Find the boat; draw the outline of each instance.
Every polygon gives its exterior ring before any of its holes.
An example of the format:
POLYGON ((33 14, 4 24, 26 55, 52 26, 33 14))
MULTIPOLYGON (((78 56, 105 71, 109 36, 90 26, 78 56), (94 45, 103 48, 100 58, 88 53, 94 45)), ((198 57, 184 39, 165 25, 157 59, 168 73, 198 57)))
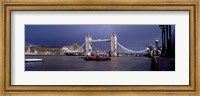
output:
POLYGON ((111 60, 111 59, 108 54, 104 53, 98 53, 96 54, 92 54, 91 56, 87 56, 83 57, 85 61, 104 61, 111 60))
POLYGON ((83 56, 83 54, 82 53, 78 53, 77 51, 77 53, 73 52, 65 52, 64 54, 68 56, 83 56))
POLYGON ((44 60, 40 59, 25 59, 25 62, 42 62, 44 60))

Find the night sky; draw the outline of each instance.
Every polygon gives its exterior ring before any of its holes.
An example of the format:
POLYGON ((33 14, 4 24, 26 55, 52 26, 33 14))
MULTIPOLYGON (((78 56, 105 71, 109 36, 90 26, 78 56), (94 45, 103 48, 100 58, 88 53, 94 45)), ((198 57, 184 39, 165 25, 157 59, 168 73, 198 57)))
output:
MULTIPOLYGON (((113 33, 117 34, 118 42, 127 48, 134 50, 141 50, 146 48, 146 44, 150 44, 155 42, 155 40, 159 40, 161 38, 161 34, 162 30, 159 27, 159 25, 25 25, 25 42, 29 44, 45 46, 63 46, 70 45, 76 43, 80 45, 81 46, 85 41, 85 35, 90 34, 93 39, 110 39, 111 34, 113 33)), ((110 49, 110 42, 99 42, 97 43, 93 43, 94 49, 99 50, 105 51, 109 51, 110 49)), ((172 28, 172 32, 174 31, 175 25, 173 25, 172 28)), ((159 46, 161 44, 161 40, 160 42, 159 46)))

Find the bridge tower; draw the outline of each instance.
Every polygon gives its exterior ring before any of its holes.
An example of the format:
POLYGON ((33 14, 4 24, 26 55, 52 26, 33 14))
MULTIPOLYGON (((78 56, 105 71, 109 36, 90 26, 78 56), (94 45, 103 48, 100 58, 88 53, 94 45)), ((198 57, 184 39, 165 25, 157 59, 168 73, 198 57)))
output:
POLYGON ((83 55, 91 55, 92 49, 92 39, 90 35, 88 34, 85 38, 85 54, 83 55))
POLYGON ((111 44, 111 51, 110 55, 113 57, 116 57, 117 55, 117 36, 114 34, 113 33, 110 40, 111 44))

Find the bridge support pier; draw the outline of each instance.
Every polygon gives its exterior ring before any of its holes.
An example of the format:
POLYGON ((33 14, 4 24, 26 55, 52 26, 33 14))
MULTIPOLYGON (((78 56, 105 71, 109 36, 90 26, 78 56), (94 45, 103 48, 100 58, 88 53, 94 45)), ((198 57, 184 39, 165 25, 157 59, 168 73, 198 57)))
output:
POLYGON ((114 57, 118 56, 117 51, 117 36, 114 34, 112 34, 110 41, 111 39, 110 43, 111 41, 111 50, 110 54, 113 58, 114 57))
POLYGON ((85 54, 83 55, 88 56, 89 55, 90 57, 92 50, 92 39, 90 35, 88 34, 85 38, 85 54))

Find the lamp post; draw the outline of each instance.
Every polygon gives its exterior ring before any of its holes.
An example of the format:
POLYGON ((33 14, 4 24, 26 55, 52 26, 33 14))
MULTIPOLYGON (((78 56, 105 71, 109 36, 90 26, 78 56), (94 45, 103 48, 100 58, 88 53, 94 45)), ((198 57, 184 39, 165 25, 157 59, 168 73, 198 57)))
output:
POLYGON ((155 40, 156 48, 155 53, 156 51, 156 55, 158 55, 158 46, 159 40, 155 40))
POLYGON ((168 32, 169 30, 168 35, 169 35, 168 38, 168 54, 170 58, 172 55, 172 51, 171 44, 172 40, 171 42, 171 25, 168 25, 168 30, 169 28, 168 32))
POLYGON ((166 25, 159 25, 159 26, 162 31, 162 49, 161 56, 163 56, 165 51, 166 43, 166 37, 165 33, 166 25))
POLYGON ((158 46, 159 40, 155 40, 156 48, 157 50, 158 48, 158 46))

